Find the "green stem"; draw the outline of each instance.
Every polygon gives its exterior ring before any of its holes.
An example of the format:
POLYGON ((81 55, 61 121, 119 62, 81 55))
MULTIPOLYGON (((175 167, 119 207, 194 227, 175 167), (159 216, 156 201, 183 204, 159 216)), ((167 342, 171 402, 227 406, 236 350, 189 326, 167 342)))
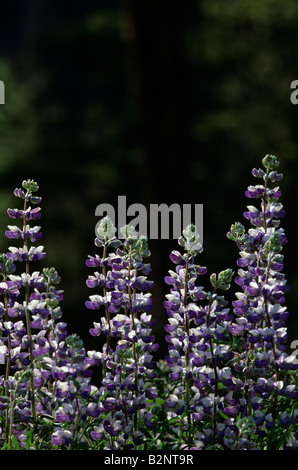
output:
MULTIPOLYGON (((110 354, 109 353, 110 347, 111 331, 110 318, 110 314, 107 306, 105 304, 105 312, 106 320, 108 324, 108 334, 106 342, 106 355, 110 354)), ((105 299, 107 295, 106 280, 106 268, 103 262, 102 269, 102 273, 104 280, 103 291, 105 299)), ((103 379, 106 375, 106 362, 104 361, 103 365, 103 369, 102 374, 103 372, 103 379)), ((104 247, 103 254, 103 258, 102 258, 104 261, 107 255, 107 249, 105 245, 104 247)))
MULTIPOLYGON (((191 426, 190 403, 190 380, 187 373, 189 365, 189 349, 187 344, 185 355, 186 376, 185 381, 185 400, 187 417, 188 427, 188 439, 189 447, 191 444, 191 426)), ((184 286, 184 327, 187 337, 189 337, 189 320, 187 312, 187 298, 188 294, 187 287, 187 282, 189 267, 189 260, 190 252, 188 251, 187 255, 187 259, 185 271, 184 286)))
MULTIPOLYGON (((210 347, 212 364, 215 376, 214 396, 213 411, 213 424, 214 440, 215 438, 216 427, 217 415, 217 403, 216 403, 218 392, 218 382, 219 382, 216 364, 213 349, 213 344, 211 336, 210 335, 209 343, 210 347)), ((209 306, 207 315, 207 319, 206 324, 209 329, 211 311, 212 301, 213 295, 215 294, 216 290, 214 289, 209 302, 209 306)))
POLYGON ((13 424, 14 418, 14 411, 16 403, 16 401, 15 394, 11 405, 10 423, 9 428, 8 445, 10 450, 11 449, 12 437, 13 424))
MULTIPOLYGON (((10 351, 11 353, 11 334, 9 331, 8 338, 8 343, 7 347, 8 351, 7 354, 6 371, 5 376, 5 380, 8 380, 8 378, 10 374, 11 356, 10 351)), ((4 295, 4 299, 5 317, 5 321, 9 322, 8 311, 7 298, 7 294, 5 291, 4 295)))
POLYGON ((267 231, 267 225, 265 212, 266 210, 267 197, 266 194, 268 186, 269 177, 269 173, 270 171, 268 167, 267 169, 264 183, 264 194, 262 198, 263 206, 263 216, 264 226, 265 234, 267 231))
MULTIPOLYGON (((7 347, 8 347, 6 367, 5 377, 5 381, 8 381, 10 373, 11 357, 11 335, 9 331, 8 338, 8 343, 7 347)), ((5 423, 6 435, 8 438, 9 426, 9 411, 7 408, 6 412, 5 423)), ((5 319, 7 322, 9 318, 8 315, 7 294, 6 292, 4 295, 5 319)), ((5 397, 9 397, 9 391, 7 386, 5 386, 5 397)))
MULTIPOLYGON (((278 393, 276 388, 273 393, 272 406, 272 412, 273 424, 268 438, 268 442, 267 446, 268 450, 271 449, 273 436, 274 432, 274 425, 276 418, 276 413, 277 399, 278 393)), ((273 355, 275 371, 276 381, 277 383, 279 380, 279 369, 277 361, 277 356, 274 341, 274 339, 271 335, 271 347, 273 355)), ((267 226, 265 214, 266 202, 266 192, 268 184, 269 168, 267 168, 265 180, 265 188, 263 200, 263 208, 264 226, 265 234, 267 231, 267 226)), ((266 293, 264 297, 265 311, 265 321, 268 328, 272 327, 271 326, 271 322, 268 307, 268 299, 266 293)), ((268 256, 266 272, 265 285, 268 281, 270 267, 271 265, 271 260, 268 256)))
MULTIPOLYGON (((132 290, 130 285, 131 275, 132 262, 131 253, 130 255, 129 261, 128 276, 128 290, 129 304, 129 308, 131 313, 132 325, 132 329, 135 330, 135 323, 134 314, 132 306, 132 290)), ((132 346, 135 365, 135 381, 136 385, 135 396, 137 399, 138 395, 139 386, 138 381, 138 358, 136 350, 135 342, 133 342, 132 346)), ((134 425, 136 431, 138 428, 138 418, 140 413, 139 410, 134 415, 134 425)), ((136 296, 136 291, 134 288, 134 296, 136 296)))
MULTIPOLYGON (((29 284, 26 280, 25 289, 25 301, 26 319, 27 333, 29 337, 29 349, 30 367, 32 370, 32 374, 30 378, 30 385, 31 405, 31 409, 33 418, 36 419, 35 401, 34 386, 34 369, 32 340, 32 336, 30 322, 31 318, 30 317, 30 311, 28 307, 29 303, 29 284)), ((27 201, 25 198, 24 205, 23 225, 24 241, 24 252, 28 254, 28 242, 25 236, 26 228, 26 218, 25 213, 27 205, 27 201)), ((29 276, 29 260, 27 256, 26 263, 26 275, 29 276)))
POLYGON ((76 406, 77 410, 75 424, 74 423, 73 437, 72 441, 69 445, 68 450, 72 450, 74 442, 75 442, 78 429, 78 427, 80 416, 80 412, 78 400, 77 395, 75 397, 76 406))
MULTIPOLYGON (((272 401, 272 413, 273 425, 270 432, 268 440, 268 450, 272 449, 271 448, 275 422, 276 418, 276 414, 277 398, 278 394, 277 387, 274 391, 272 401)), ((275 374, 276 378, 276 382, 280 381, 279 380, 279 369, 277 361, 277 356, 273 337, 271 335, 271 346, 274 359, 275 374)), ((268 304, 267 295, 265 295, 265 309, 267 326, 268 328, 272 325, 271 324, 268 308, 268 304)))
MULTIPOLYGON (((125 400, 124 393, 122 388, 120 394, 121 394, 121 398, 124 410, 125 420, 125 424, 127 428, 128 425, 128 419, 127 406, 125 400)), ((121 363, 120 374, 120 384, 122 381, 122 365, 121 363)), ((126 439, 124 439, 124 448, 126 445, 126 439)))

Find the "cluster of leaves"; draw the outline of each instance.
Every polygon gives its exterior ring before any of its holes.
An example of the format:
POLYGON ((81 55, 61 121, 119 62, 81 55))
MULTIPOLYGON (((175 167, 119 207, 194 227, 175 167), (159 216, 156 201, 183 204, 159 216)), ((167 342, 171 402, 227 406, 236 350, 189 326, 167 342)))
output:
POLYGON ((175 267, 164 280, 170 289, 164 304, 169 319, 165 326, 168 355, 158 362, 153 358, 158 346, 153 335, 152 300, 149 291, 153 283, 148 278, 152 267, 144 260, 150 256, 146 238, 139 237, 133 226, 121 227, 119 240, 112 222, 107 216, 98 223, 95 244, 101 253, 87 258, 86 265, 96 271, 86 279, 87 286, 96 291, 86 302, 87 309, 99 316, 89 331, 92 336, 105 338, 100 350, 86 351, 79 335, 68 335, 60 306, 64 293, 56 288, 60 280, 55 268, 44 268, 42 272, 32 270, 31 266, 45 257, 43 246, 34 246, 42 237, 39 226, 31 226, 41 215, 38 185, 32 180, 24 181, 21 189, 15 189, 14 195, 23 201, 23 209, 8 209, 9 218, 18 220, 23 226, 9 225, 5 237, 14 240, 22 239, 22 247, 12 247, 0 256, 0 358, 4 370, 0 380, 0 444, 2 449, 94 449, 115 450, 180 449, 184 450, 213 449, 298 449, 297 358, 287 354, 287 308, 283 305, 288 288, 283 269, 282 247, 287 241, 280 222, 285 213, 279 200, 281 193, 279 187, 270 188, 270 184, 281 180, 276 157, 268 154, 262 161, 264 169, 253 169, 253 176, 263 180, 263 184, 248 187, 246 197, 260 200, 259 207, 249 205, 244 217, 250 221, 252 227, 247 231, 239 221, 232 225, 227 235, 239 248, 238 271, 235 277, 232 269, 211 274, 209 288, 197 282, 208 270, 195 259, 203 251, 195 225, 187 226, 178 241, 181 249, 172 251, 169 258, 175 267), (231 306, 224 296, 234 280, 239 289, 231 306), (101 374, 100 386, 92 385, 93 370, 101 374), (18 275, 18 265, 25 268, 18 275))

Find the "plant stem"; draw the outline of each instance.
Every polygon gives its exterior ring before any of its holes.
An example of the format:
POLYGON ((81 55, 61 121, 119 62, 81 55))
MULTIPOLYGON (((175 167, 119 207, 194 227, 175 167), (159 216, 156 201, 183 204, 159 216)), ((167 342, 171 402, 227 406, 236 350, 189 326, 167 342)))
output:
MULTIPOLYGON (((276 417, 276 409, 278 392, 276 387, 273 394, 272 411, 273 425, 269 435, 267 448, 271 450, 272 441, 274 430, 274 425, 276 417)), ((265 214, 266 204, 266 192, 268 184, 269 177, 269 168, 267 168, 265 180, 265 188, 263 200, 263 210, 264 226, 265 234, 267 231, 267 226, 265 214)), ((277 361, 277 357, 273 335, 270 339, 271 344, 272 354, 273 354, 275 371, 276 381, 277 383, 279 380, 279 369, 277 361)), ((270 328, 271 326, 271 322, 268 307, 268 298, 266 292, 264 296, 265 314, 265 319, 267 327, 270 328)), ((271 258, 269 257, 267 261, 265 284, 267 284, 271 265, 271 258)))
POLYGON ((12 401, 11 407, 10 422, 9 430, 8 443, 9 449, 11 449, 12 435, 13 424, 14 418, 14 411, 16 403, 16 399, 14 394, 14 397, 12 401))
POLYGON ((68 450, 72 450, 73 446, 74 443, 76 438, 78 427, 80 416, 80 412, 78 400, 77 395, 76 393, 75 400, 77 409, 76 418, 74 426, 73 434, 73 438, 70 444, 69 445, 68 450))
MULTIPOLYGON (((217 416, 216 418, 217 410, 217 403, 216 403, 218 392, 218 376, 217 369, 214 356, 212 339, 210 335, 209 343, 210 347, 212 364, 214 372, 215 378, 214 394, 213 413, 213 431, 214 433, 213 438, 215 439, 216 426, 217 416)), ((211 307, 212 305, 213 300, 212 300, 214 293, 215 295, 216 290, 214 289, 210 299, 209 304, 206 322, 207 328, 209 328, 210 322, 211 307)))
MULTIPOLYGON (((8 351, 6 357, 7 357, 6 368, 5 377, 5 381, 8 381, 10 373, 11 357, 11 334, 9 331, 8 338, 8 351)), ((6 432, 6 436, 8 436, 9 426, 9 411, 10 410, 6 409, 5 426, 6 432)), ((5 317, 6 322, 9 318, 8 315, 7 294, 5 291, 4 296, 5 317)), ((5 396, 8 397, 9 395, 9 391, 7 386, 5 386, 5 396)))
POLYGON ((263 216, 264 226, 265 234, 267 231, 267 227, 266 216, 265 211, 266 213, 266 193, 268 185, 269 175, 269 168, 267 168, 266 175, 265 174, 264 194, 262 199, 263 205, 263 216))
MULTIPOLYGON (((36 419, 35 403, 34 384, 34 368, 33 357, 32 336, 30 322, 31 318, 30 317, 30 311, 28 307, 29 305, 29 285, 28 280, 26 280, 25 287, 25 301, 26 319, 27 333, 29 337, 29 349, 30 367, 32 370, 32 374, 30 378, 31 409, 33 418, 36 419)), ((26 217, 25 213, 27 206, 27 201, 25 197, 24 206, 23 224, 24 244, 24 251, 27 255, 26 262, 26 275, 29 276, 29 269, 28 248, 28 242, 25 234, 26 232, 26 217)))
MULTIPOLYGON (((273 394, 272 405, 272 413, 273 425, 270 432, 268 440, 268 449, 270 449, 271 448, 274 429, 274 426, 276 418, 276 409, 278 392, 276 387, 273 394)), ((276 382, 280 381, 279 380, 279 369, 277 361, 277 356, 273 337, 271 335, 271 346, 274 359, 275 374, 276 378, 276 382)), ((268 304, 267 295, 265 295, 265 308, 267 327, 269 328, 271 325, 269 313, 268 308, 268 304)))
MULTIPOLYGON (((188 441, 189 447, 191 444, 191 430, 190 432, 191 427, 190 404, 190 380, 188 376, 189 360, 189 355, 188 340, 187 342, 185 356, 186 377, 185 380, 185 400, 187 417, 188 427, 188 441)), ((188 250, 187 257, 187 261, 185 270, 184 287, 184 327, 188 339, 189 336, 189 320, 187 312, 187 298, 188 294, 187 287, 187 282, 189 267, 189 259, 190 253, 188 250)))
MULTIPOLYGON (((132 325, 132 329, 135 330, 135 325, 133 308, 132 303, 132 291, 130 283, 131 279, 131 274, 132 262, 131 253, 130 256, 129 260, 128 277, 128 286, 129 306, 131 314, 132 325)), ((138 396, 138 391, 139 387, 138 382, 138 359, 135 344, 135 342, 133 342, 132 346, 135 365, 135 382, 136 386, 135 395, 136 399, 138 396)), ((136 431, 138 427, 138 422, 139 410, 134 415, 134 425, 136 431)), ((136 296, 136 291, 134 288, 134 296, 136 296)))
MULTIPOLYGON (((108 334, 106 342, 106 355, 108 356, 110 348, 111 329, 110 320, 110 314, 107 305, 105 305, 105 312, 106 320, 108 324, 108 334)), ((106 299, 107 294, 106 281, 106 268, 104 262, 106 258, 107 254, 107 250, 106 246, 104 246, 103 255, 102 272, 104 280, 103 291, 105 299, 106 299)), ((104 361, 103 365, 103 369, 102 374, 103 372, 103 379, 106 375, 106 362, 104 361)))

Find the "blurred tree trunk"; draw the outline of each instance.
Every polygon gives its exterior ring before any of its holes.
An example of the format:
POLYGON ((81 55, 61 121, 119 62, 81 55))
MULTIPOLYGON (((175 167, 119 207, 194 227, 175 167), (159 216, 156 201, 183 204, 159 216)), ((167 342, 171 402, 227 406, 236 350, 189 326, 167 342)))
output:
MULTIPOLYGON (((136 110, 135 138, 138 146, 143 150, 145 156, 137 194, 141 196, 147 205, 154 203, 158 204, 187 203, 193 202, 191 198, 190 161, 188 131, 189 118, 188 67, 184 49, 184 37, 186 25, 187 10, 185 6, 178 10, 172 4, 169 9, 167 2, 150 1, 124 0, 124 34, 127 41, 132 92, 136 110)), ((154 315, 158 322, 157 328, 162 336, 163 330, 162 325, 166 316, 162 303, 166 294, 163 279, 168 270, 172 268, 169 258, 170 251, 176 246, 176 241, 156 240, 149 240, 153 273, 155 284, 153 291, 154 315)), ((161 345, 163 341, 158 339, 161 345)))
POLYGON ((188 111, 189 99, 187 85, 188 73, 189 73, 184 51, 184 37, 187 14, 187 8, 177 9, 172 4, 170 9, 166 2, 150 1, 125 0, 124 5, 127 18, 127 23, 131 62, 134 78, 134 89, 138 112, 138 121, 136 129, 136 137, 143 148, 146 156, 145 173, 142 178, 146 178, 145 188, 150 191, 147 197, 151 202, 189 202, 189 165, 187 132, 189 115, 188 111), (177 182, 181 188, 181 192, 177 201, 177 182))

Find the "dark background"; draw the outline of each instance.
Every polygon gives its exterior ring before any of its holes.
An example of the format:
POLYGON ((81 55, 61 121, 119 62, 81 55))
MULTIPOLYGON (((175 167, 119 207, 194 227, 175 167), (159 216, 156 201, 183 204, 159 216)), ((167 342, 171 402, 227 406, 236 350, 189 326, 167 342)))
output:
MULTIPOLYGON (((24 179, 31 178, 39 182, 43 213, 41 221, 47 255, 44 265, 55 266, 62 278, 61 287, 65 292, 62 310, 70 331, 80 334, 88 348, 97 347, 88 330, 100 314, 86 310, 84 303, 92 293, 85 285, 86 277, 93 272, 85 266, 85 259, 98 251, 94 245, 95 207, 103 202, 117 205, 118 195, 127 195, 127 204, 178 203, 204 204, 204 251, 199 262, 208 267, 209 274, 230 267, 236 270, 237 248, 225 237, 230 225, 237 220, 245 224, 242 214, 249 202, 243 194, 248 184, 256 184, 250 169, 261 166, 261 159, 268 153, 277 155, 281 162, 283 201, 288 216, 283 221, 289 241, 285 249, 285 270, 291 289, 287 301, 291 316, 288 324, 290 341, 298 338, 297 293, 298 284, 296 219, 297 215, 296 179, 298 167, 297 108, 290 100, 292 81, 298 79, 298 5, 296 1, 251 0, 171 2, 167 1, 63 0, 0 0, 0 78, 6 85, 6 104, 0 107, 0 247, 4 252, 10 243, 3 235, 9 220, 5 210, 19 203, 12 195, 14 187, 19 187, 24 179)), ((152 240, 150 244, 153 271, 151 277, 155 282, 153 293, 156 341, 163 343, 166 315, 162 303, 167 292, 162 280, 171 266, 168 255, 176 246, 176 241, 152 240)), ((208 276, 201 281, 208 288, 208 276)))

